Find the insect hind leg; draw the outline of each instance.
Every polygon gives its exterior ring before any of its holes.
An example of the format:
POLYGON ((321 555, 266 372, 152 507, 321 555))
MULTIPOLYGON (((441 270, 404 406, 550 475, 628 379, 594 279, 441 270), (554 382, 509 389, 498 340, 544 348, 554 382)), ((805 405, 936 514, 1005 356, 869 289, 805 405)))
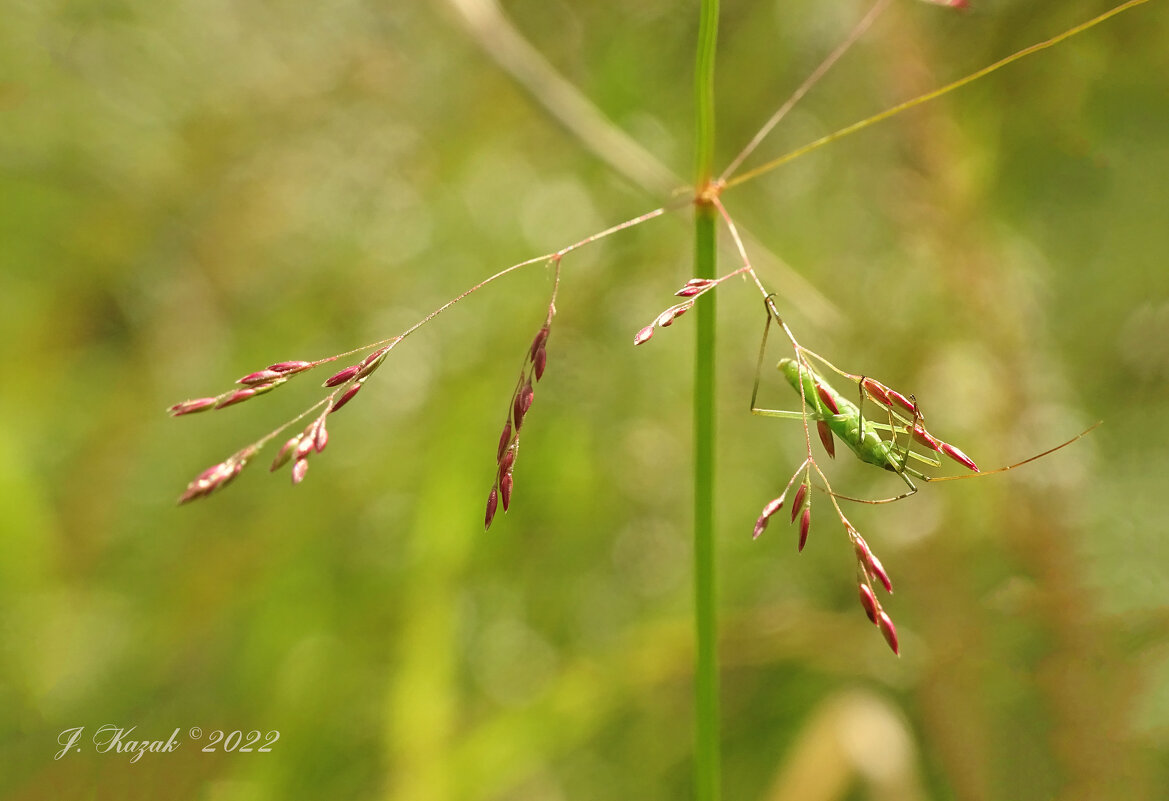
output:
POLYGON ((859 503, 874 505, 878 505, 896 502, 910 497, 918 492, 918 487, 903 469, 894 471, 904 480, 909 489, 905 492, 899 495, 886 498, 876 499, 868 499, 858 498, 837 493, 833 491, 828 491, 830 495, 838 499, 859 503))

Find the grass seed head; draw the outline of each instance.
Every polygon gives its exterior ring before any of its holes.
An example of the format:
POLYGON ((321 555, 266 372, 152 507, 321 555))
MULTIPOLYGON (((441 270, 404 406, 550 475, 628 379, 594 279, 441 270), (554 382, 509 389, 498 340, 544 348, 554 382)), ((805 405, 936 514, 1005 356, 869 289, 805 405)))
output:
POLYGON ((824 448, 830 458, 834 458, 835 453, 834 442, 834 438, 831 429, 826 422, 822 420, 817 420, 817 432, 824 448))
POLYGON ((356 374, 359 378, 363 378, 373 373, 381 366, 394 344, 390 344, 378 349, 369 354, 357 366, 358 369, 356 374))
POLYGON ((537 382, 541 379, 545 371, 547 360, 546 348, 542 347, 536 351, 533 360, 533 372, 537 382))
POLYGON ((876 623, 888 645, 895 655, 899 655, 899 643, 896 628, 888 614, 881 610, 878 614, 878 618, 876 623))
POLYGON ((279 373, 289 375, 301 372, 309 369, 314 366, 313 363, 305 361, 285 361, 270 365, 267 369, 279 373))
POLYGON ((291 473, 291 480, 294 485, 301 483, 305 477, 307 473, 309 465, 307 458, 298 458, 293 465, 291 473))
POLYGON ((204 398, 194 399, 175 404, 168 408, 168 413, 175 417, 207 410, 217 405, 218 399, 214 397, 206 397, 204 398))
POLYGON ((940 442, 940 451, 974 472, 980 472, 976 463, 960 450, 949 443, 940 442))
POLYGON ((303 460, 314 450, 316 434, 315 423, 307 428, 301 437, 294 451, 294 458, 298 461, 303 460))
POLYGON ((893 592, 891 581, 880 560, 870 551, 868 551, 868 559, 866 565, 868 572, 877 578, 888 593, 892 594, 893 592))
POLYGON ((331 388, 343 384, 353 378, 361 371, 361 365, 351 365, 336 373, 324 382, 322 386, 331 388))
POLYGON ((942 443, 934 437, 918 422, 911 431, 912 437, 918 443, 935 451, 940 451, 942 443))
POLYGON ((861 380, 862 386, 867 394, 876 401, 888 407, 892 407, 893 404, 888 393, 889 390, 884 385, 872 378, 865 377, 861 380))
POLYGON ((839 408, 835 400, 823 385, 817 382, 815 386, 819 397, 823 405, 835 415, 839 414, 839 408))
POLYGON ((227 459, 201 472, 195 479, 190 482, 177 502, 181 505, 208 495, 231 482, 243 469, 251 457, 260 449, 255 445, 250 445, 227 459))
POLYGON ((876 625, 878 621, 878 615, 880 611, 880 605, 868 584, 861 582, 858 586, 858 591, 861 604, 871 622, 876 625))
POLYGON ((534 361, 537 353, 543 349, 550 333, 550 327, 546 325, 539 330, 531 345, 529 351, 529 359, 534 361))
POLYGON ((282 373, 269 368, 248 374, 237 380, 237 384, 247 385, 264 384, 278 378, 282 378, 282 373))
POLYGON ((650 339, 653 335, 656 327, 651 323, 638 331, 634 339, 634 345, 636 346, 642 344, 650 339))
POLYGON ((509 509, 510 502, 513 483, 513 479, 511 473, 506 473, 499 479, 499 493, 503 508, 505 512, 509 509))
POLYGON ((801 483, 798 488, 791 509, 791 521, 793 522, 803 505, 807 492, 808 487, 807 483, 801 483))
POLYGON ((769 521, 770 517, 777 513, 784 505, 785 498, 781 495, 768 503, 763 509, 755 524, 753 538, 756 539, 763 533, 769 521))
POLYGON ((507 448, 499 461, 498 468, 499 475, 502 476, 510 472, 514 464, 516 454, 514 448, 507 448))
POLYGON ((915 414, 919 417, 923 417, 914 402, 909 399, 895 390, 886 388, 888 396, 891 400, 901 407, 907 412, 911 414, 915 414))
POLYGON ((714 279, 705 278, 695 278, 690 280, 674 294, 679 297, 689 298, 701 294, 715 284, 714 279))
POLYGON ((522 391, 517 393, 513 399, 512 408, 512 414, 515 430, 518 432, 522 425, 523 419, 527 411, 527 407, 524 402, 524 394, 522 391))
POLYGON ((304 435, 302 434, 297 434, 285 442, 281 447, 273 461, 270 467, 270 472, 274 472, 288 462, 292 457, 304 435))
POLYGON ((361 383, 356 383, 348 388, 332 406, 329 411, 331 413, 337 411, 352 399, 363 386, 361 383))
POLYGON ((485 520, 485 530, 489 529, 497 510, 498 504, 498 492, 496 486, 493 484, 490 491, 486 507, 485 520))
POLYGON ((505 424, 500 437, 497 452, 497 463, 502 460, 505 452, 511 442, 512 430, 512 426, 510 418, 505 424))
POLYGON ((811 513, 810 505, 804 508, 801 518, 798 543, 798 551, 802 552, 806 543, 810 527, 811 513))
POLYGON ((218 402, 215 408, 220 409, 242 402, 256 395, 258 391, 254 388, 244 388, 232 392, 218 402))

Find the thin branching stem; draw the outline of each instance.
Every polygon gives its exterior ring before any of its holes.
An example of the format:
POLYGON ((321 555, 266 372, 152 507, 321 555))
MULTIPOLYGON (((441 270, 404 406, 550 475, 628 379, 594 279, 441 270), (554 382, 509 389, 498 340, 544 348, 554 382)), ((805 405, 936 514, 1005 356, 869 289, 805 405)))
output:
POLYGON ((718 181, 725 183, 730 177, 777 125, 804 96, 845 54, 851 47, 868 29, 877 18, 888 6, 891 0, 878 0, 865 17, 857 24, 843 42, 819 65, 775 112, 724 170, 718 181))
POLYGON ((814 150, 916 106, 923 104, 980 79, 987 75, 1026 57, 1042 51, 1083 32, 1129 9, 1150 1, 1146 0, 1130 0, 1112 9, 1047 40, 1029 46, 990 65, 953 82, 892 107, 868 118, 852 124, 725 181, 724 189, 750 181, 814 150))

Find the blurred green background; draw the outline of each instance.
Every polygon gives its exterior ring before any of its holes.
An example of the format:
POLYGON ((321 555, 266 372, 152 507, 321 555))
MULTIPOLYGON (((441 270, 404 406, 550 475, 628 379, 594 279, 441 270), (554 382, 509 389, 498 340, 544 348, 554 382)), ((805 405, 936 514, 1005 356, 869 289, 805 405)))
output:
MULTIPOLYGON (((453 2, 0 0, 0 331, 5 367, 0 406, 0 799, 675 799, 689 797, 691 675, 689 505, 691 323, 686 317, 635 351, 630 341, 690 275, 688 215, 662 219, 567 256, 546 373, 526 423, 512 511, 481 531, 499 429, 525 349, 544 317, 551 274, 535 265, 475 295, 405 341, 331 426, 332 443, 297 489, 259 458, 227 491, 184 508, 173 503, 189 479, 317 399, 316 373, 232 409, 171 421, 162 410, 281 359, 317 358, 391 335, 490 273, 655 207, 664 199, 607 166, 544 108, 499 66, 499 32, 468 26, 453 2), (96 754, 86 739, 103 724, 137 728, 128 739, 183 739, 176 754, 96 754), (201 753, 214 730, 280 732, 270 754, 201 753), (54 760, 62 730, 84 725, 83 750, 54 760)), ((849 547, 821 495, 808 548, 797 558, 794 532, 778 520, 754 543, 751 523, 803 457, 799 425, 746 414, 763 315, 754 289, 734 281, 720 289, 719 499, 725 792, 728 799, 1161 799, 1169 792, 1169 276, 1169 13, 1153 1, 1063 45, 726 193, 727 208, 756 237, 751 251, 803 345, 919 397, 935 432, 990 468, 1042 451, 1102 417, 1106 425, 1072 447, 1005 477, 924 487, 914 499, 849 511, 892 575, 903 656, 894 659, 857 605, 849 547)), ((694 4, 521 0, 504 4, 511 22, 596 108, 678 174, 689 174, 694 4)), ((1109 2, 977 2, 969 15, 900 0, 762 147, 755 163, 960 76, 1108 9, 1109 2)), ((731 156, 864 12, 862 4, 724 2, 718 68, 721 161, 731 156)), ((897 478, 841 460, 828 468, 838 491, 874 498, 901 491, 897 478)), ((792 409, 791 392, 767 369, 761 402, 792 409)))

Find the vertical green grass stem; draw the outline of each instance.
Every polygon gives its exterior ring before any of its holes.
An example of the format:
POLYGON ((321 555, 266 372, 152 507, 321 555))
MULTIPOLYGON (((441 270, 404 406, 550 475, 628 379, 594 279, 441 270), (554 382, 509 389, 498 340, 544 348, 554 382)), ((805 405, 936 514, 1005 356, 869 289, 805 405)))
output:
MULTIPOLYGON (((695 688, 695 798, 699 801, 718 801, 720 783, 719 758, 716 570, 714 533, 715 359, 715 292, 702 297, 695 310, 697 335, 695 361, 694 430, 694 566, 696 645, 695 688)), ((701 195, 713 173, 714 141, 714 64, 717 36, 718 0, 701 0, 696 65, 696 188, 701 195)), ((716 277, 716 212, 708 200, 695 201, 695 277, 716 277)))

